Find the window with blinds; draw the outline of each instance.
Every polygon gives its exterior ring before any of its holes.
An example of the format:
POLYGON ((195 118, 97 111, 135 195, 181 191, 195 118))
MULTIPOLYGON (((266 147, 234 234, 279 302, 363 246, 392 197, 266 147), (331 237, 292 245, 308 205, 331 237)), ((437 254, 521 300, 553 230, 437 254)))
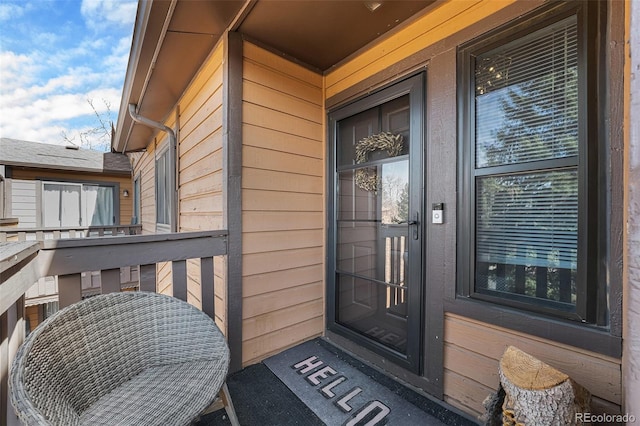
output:
POLYGON ((462 45, 458 49, 459 151, 457 256, 458 294, 480 300, 527 311, 547 314, 606 327, 609 317, 607 281, 601 267, 607 256, 603 231, 607 226, 601 178, 604 169, 603 143, 600 132, 602 111, 599 107, 601 52, 606 42, 602 37, 606 22, 602 20, 600 3, 580 2, 551 3, 462 45))
POLYGON ((578 75, 577 18, 573 16, 475 57, 474 71, 475 115, 475 290, 510 297, 515 295, 564 304, 563 309, 575 309, 578 235, 578 75))

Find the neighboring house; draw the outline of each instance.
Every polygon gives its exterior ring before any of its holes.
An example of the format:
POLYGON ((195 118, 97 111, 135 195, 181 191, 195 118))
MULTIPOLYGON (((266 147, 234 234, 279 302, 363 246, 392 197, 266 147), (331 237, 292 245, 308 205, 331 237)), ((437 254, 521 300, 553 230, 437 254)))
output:
MULTIPOLYGON (((103 230, 115 225, 128 225, 135 220, 130 160, 123 154, 101 152, 72 146, 62 146, 4 138, 0 138, 0 167, 2 172, 1 217, 7 218, 5 225, 0 230, 5 239, 16 239, 21 232, 25 239, 44 239, 78 237, 98 234, 99 230, 103 230)), ((41 279, 27 294, 26 313, 31 328, 57 310, 57 282, 52 278, 41 279)), ((83 284, 86 292, 96 286, 89 273, 83 284)))
POLYGON ((129 224, 133 215, 133 197, 131 179, 131 164, 126 156, 114 153, 107 153, 70 146, 64 146, 0 138, 0 166, 4 167, 4 217, 18 218, 17 228, 72 228, 129 224))
MULTIPOLYGON (((319 2, 255 2, 140 1, 113 149, 131 155, 144 233, 220 229, 228 230, 228 259, 215 265, 216 275, 227 283, 216 294, 216 315, 230 342, 233 369, 256 362, 319 334, 429 394, 475 416, 483 412, 482 400, 497 388, 498 361, 507 345, 516 345, 572 376, 593 393, 593 412, 638 411, 639 342, 629 327, 639 323, 638 313, 621 302, 638 297, 637 264, 628 261, 640 256, 625 222, 633 210, 630 202, 629 157, 639 143, 630 139, 624 110, 631 104, 629 53, 640 54, 628 41, 632 17, 640 19, 638 3, 614 1, 563 2, 495 0, 319 2)), ((169 271, 158 290, 170 292, 169 271)), ((189 300, 198 306, 197 291, 189 291, 189 300)), ((190 275, 190 289, 198 287, 198 278, 190 275)))

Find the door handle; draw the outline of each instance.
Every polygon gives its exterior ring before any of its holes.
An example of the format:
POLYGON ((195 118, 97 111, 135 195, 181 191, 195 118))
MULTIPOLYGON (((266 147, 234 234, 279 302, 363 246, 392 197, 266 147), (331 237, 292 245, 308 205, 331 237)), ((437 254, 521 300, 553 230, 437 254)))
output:
POLYGON ((414 226, 413 231, 413 239, 418 241, 419 237, 419 227, 420 223, 419 218, 419 212, 417 212, 416 211, 414 220, 411 220, 407 222, 408 225, 413 226, 414 226))

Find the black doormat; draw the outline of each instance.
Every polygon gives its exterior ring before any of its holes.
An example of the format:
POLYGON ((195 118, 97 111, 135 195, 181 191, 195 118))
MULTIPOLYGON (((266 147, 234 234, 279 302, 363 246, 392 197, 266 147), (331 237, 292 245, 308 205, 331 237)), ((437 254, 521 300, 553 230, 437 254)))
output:
MULTIPOLYGON (((242 370, 232 374, 227 379, 227 383, 239 422, 243 426, 324 426, 323 422, 278 379, 264 364, 254 364, 242 370)), ((231 424, 224 409, 220 409, 201 418, 194 426, 226 426, 231 424)))
MULTIPOLYGON (((385 411, 378 405, 368 405, 373 401, 378 401, 396 412, 396 416, 387 415, 381 420, 388 425, 401 426, 414 424, 427 425, 478 425, 474 421, 410 389, 388 376, 354 358, 326 341, 319 338, 293 348, 266 360, 262 363, 249 366, 228 376, 227 382, 240 424, 244 426, 342 426, 356 413, 365 413, 358 426, 367 424, 374 425, 375 416, 385 411), (292 366, 311 357, 316 356, 323 364, 303 374, 298 374, 292 366), (363 390, 342 404, 352 408, 349 412, 344 412, 336 403, 357 386, 356 379, 364 383, 363 390), (329 390, 337 396, 328 399, 319 392, 340 376, 346 378, 329 390), (312 394, 312 399, 321 401, 318 414, 304 400, 300 393, 312 394), (320 370, 325 367, 330 367, 338 373, 331 375, 326 369, 327 377, 322 380, 320 370), (320 384, 314 386, 308 380, 315 373, 320 384), (320 415, 324 412, 341 412, 328 417, 320 415), (292 389, 286 385, 288 381, 298 382, 292 389), (413 413, 413 418, 408 417, 408 413, 413 413)), ((222 409, 202 417, 194 426, 230 426, 225 410, 222 409)))
POLYGON ((415 425, 427 426, 449 424, 474 424, 460 416, 445 409, 432 401, 426 401, 439 407, 432 407, 422 401, 423 406, 411 402, 406 396, 410 396, 416 401, 425 398, 406 388, 406 394, 386 385, 384 375, 372 369, 363 371, 356 360, 320 339, 315 339, 285 351, 264 361, 277 377, 327 425, 380 425, 384 424, 408 426, 415 425))

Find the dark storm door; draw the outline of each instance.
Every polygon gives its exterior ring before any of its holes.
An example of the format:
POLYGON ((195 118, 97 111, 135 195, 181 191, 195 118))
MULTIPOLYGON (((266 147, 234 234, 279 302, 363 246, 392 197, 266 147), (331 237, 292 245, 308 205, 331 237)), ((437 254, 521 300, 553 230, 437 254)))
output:
POLYGON ((330 120, 329 246, 328 273, 328 328, 380 354, 410 370, 419 372, 421 340, 422 247, 423 189, 422 159, 424 103, 424 77, 421 73, 331 113, 330 120))

